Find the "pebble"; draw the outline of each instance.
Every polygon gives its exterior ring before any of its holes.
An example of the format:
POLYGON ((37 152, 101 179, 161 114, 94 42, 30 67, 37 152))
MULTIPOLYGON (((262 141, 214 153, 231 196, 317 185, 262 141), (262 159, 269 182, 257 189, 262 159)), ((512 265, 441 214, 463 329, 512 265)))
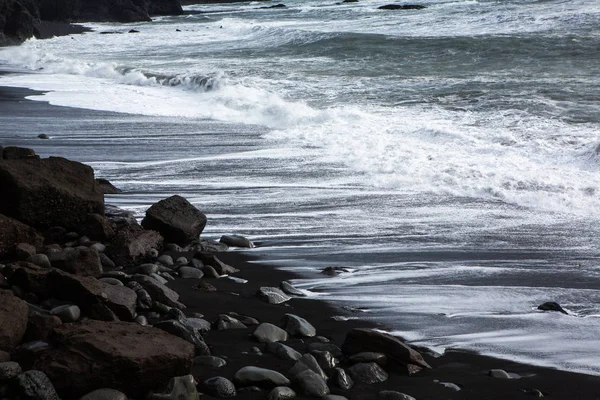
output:
POLYGON ((220 376, 214 377, 203 382, 204 390, 211 395, 221 398, 227 398, 236 396, 237 394, 235 386, 232 382, 225 378, 220 376))
POLYGON ((283 386, 279 386, 277 387, 276 387, 270 392, 268 396, 268 400, 285 400, 292 399, 296 397, 296 394, 291 388, 283 386))
POLYGON ((43 268, 51 268, 51 264, 49 260, 47 255, 43 254, 35 254, 29 257, 28 257, 26 261, 30 263, 34 264, 43 268))
POLYGON ((124 286, 123 282, 118 279, 109 277, 103 277, 105 278, 100 278, 99 280, 105 283, 116 286, 124 286))
POLYGON ((203 278, 204 274, 201 270, 191 267, 182 266, 178 271, 180 278, 185 279, 198 279, 203 278))
POLYGON ((286 331, 272 324, 268 323, 261 323, 256 329, 253 334, 253 335, 259 342, 263 343, 285 341, 288 339, 288 335, 286 331))
POLYGON ((81 316, 81 312, 79 307, 75 305, 64 305, 53 308, 50 312, 51 315, 54 315, 59 317, 63 323, 76 322, 81 316))
POLYGON ((104 244, 100 243, 95 243, 91 245, 90 248, 92 248, 96 250, 100 253, 102 253, 106 250, 106 246, 104 244))
POLYGON ((174 264, 172 257, 168 255, 163 254, 157 258, 157 261, 166 266, 173 266, 174 264))
POLYGON ((509 373, 501 369, 493 369, 489 371, 489 376, 500 379, 520 379, 520 375, 513 373, 509 373))

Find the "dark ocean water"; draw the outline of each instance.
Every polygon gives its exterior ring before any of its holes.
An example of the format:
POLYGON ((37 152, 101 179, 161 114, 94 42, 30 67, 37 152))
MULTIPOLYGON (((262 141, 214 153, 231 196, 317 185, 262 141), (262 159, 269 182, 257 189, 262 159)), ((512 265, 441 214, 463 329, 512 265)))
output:
POLYGON ((458 347, 522 361, 600 375, 600 349, 597 336, 600 325, 599 198, 600 56, 600 4, 593 1, 454 1, 424 0, 424 11, 377 11, 384 2, 368 1, 338 5, 333 1, 289 0, 286 9, 260 9, 263 3, 191 6, 187 10, 219 12, 160 18, 153 22, 123 26, 97 24, 93 33, 38 41, 0 50, 0 62, 17 73, 0 77, 0 84, 49 91, 32 99, 99 112, 5 118, 3 143, 34 145, 42 155, 63 155, 85 162, 128 192, 109 201, 140 213, 158 199, 179 192, 209 215, 208 236, 240 232, 263 244, 257 251, 272 265, 296 270, 307 278, 297 283, 320 298, 369 309, 359 317, 381 319, 389 329, 417 342, 440 349, 458 347), (556 300, 573 313, 568 316, 537 312, 536 305, 556 300), (352 271, 330 279, 317 274, 320 268, 333 265, 347 267, 352 271), (54 137, 40 145, 31 134, 44 131, 54 137), (101 31, 124 32, 102 36, 101 31), (126 34, 133 27, 139 34, 126 34))

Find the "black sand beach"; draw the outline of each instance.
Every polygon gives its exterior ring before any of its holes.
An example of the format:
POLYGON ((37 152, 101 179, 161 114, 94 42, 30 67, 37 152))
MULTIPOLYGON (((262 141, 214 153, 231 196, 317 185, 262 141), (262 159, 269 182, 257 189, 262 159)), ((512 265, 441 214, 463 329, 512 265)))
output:
MULTIPOLYGON (((332 389, 332 393, 344 396, 352 400, 368 400, 377 398, 377 393, 382 390, 393 390, 408 394, 418 399, 525 399, 544 396, 554 399, 600 399, 600 377, 577 374, 521 364, 460 351, 450 351, 438 358, 425 355, 426 360, 433 368, 410 377, 402 376, 392 372, 387 382, 371 385, 358 383, 350 390, 332 389), (490 369, 500 369, 520 375, 521 379, 499 379, 488 376, 490 369), (459 387, 460 391, 443 385, 448 382, 459 387)), ((293 273, 277 269, 260 263, 260 248, 252 251, 231 251, 219 254, 221 260, 241 270, 235 276, 249 281, 241 284, 227 278, 213 279, 208 281, 217 288, 217 292, 203 292, 194 289, 196 279, 177 279, 167 285, 180 294, 180 301, 186 305, 185 314, 202 313, 208 321, 214 321, 219 314, 233 312, 254 317, 260 321, 278 324, 284 313, 293 313, 306 319, 316 327, 318 335, 325 336, 337 345, 341 345, 347 333, 353 328, 362 327, 385 329, 385 325, 375 325, 362 315, 315 299, 295 298, 282 305, 273 305, 262 302, 254 296, 260 286, 278 286, 281 281, 297 278, 293 273), (339 315, 360 318, 342 321, 331 318, 339 315)), ((62 127, 86 129, 86 120, 98 125, 103 117, 114 117, 118 114, 50 106, 46 103, 25 100, 24 96, 35 94, 30 90, 4 87, 0 89, 0 123, 3 127, 0 137, 2 146, 15 145, 32 148, 44 156, 45 141, 36 138, 43 131, 51 136, 62 127), (30 128, 31 136, 23 135, 30 128)), ((227 366, 217 369, 201 366, 194 366, 193 374, 199 383, 213 376, 223 376, 231 379, 239 368, 250 365, 274 369, 285 373, 294 363, 280 360, 265 352, 264 345, 257 343, 251 336, 253 328, 248 329, 207 332, 205 339, 213 355, 226 357, 227 366), (251 350, 256 346, 265 354, 257 355, 251 350)), ((292 339, 286 343, 303 353, 312 339, 292 339)), ((236 398, 265 399, 268 392, 248 392, 240 391, 236 398)), ((120 116, 122 124, 127 120, 129 116, 120 116)), ((212 398, 206 394, 202 398, 212 398)))

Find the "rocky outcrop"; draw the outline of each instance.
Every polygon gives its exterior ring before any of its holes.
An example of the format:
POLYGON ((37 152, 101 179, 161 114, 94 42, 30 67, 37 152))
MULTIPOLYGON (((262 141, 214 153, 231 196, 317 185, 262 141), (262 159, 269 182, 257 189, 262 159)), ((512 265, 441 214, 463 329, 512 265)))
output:
POLYGON ((207 221, 206 216, 184 198, 176 195, 160 201, 152 206, 146 211, 146 215, 142 222, 142 226, 146 229, 156 230, 164 237, 166 241, 184 245, 198 239, 205 226, 207 221))
POLYGON ((35 229, 14 219, 1 214, 0 215, 0 257, 9 256, 15 251, 17 245, 21 243, 26 243, 38 248, 43 244, 43 238, 39 235, 35 229))
POLYGON ((0 213, 36 228, 48 228, 52 226, 62 226, 68 229, 76 230, 81 223, 85 221, 88 213, 103 213, 104 207, 104 198, 102 193, 97 189, 92 168, 80 163, 57 157, 51 157, 46 159, 26 158, 28 159, 0 160, 0 183, 3 193, 0 197, 0 213))
POLYGON ((11 0, 0 0, 0 45, 7 45, 19 43, 34 35, 34 25, 37 19, 35 4, 31 1, 11 0))
POLYGON ((167 384, 173 376, 188 375, 193 364, 194 346, 185 341, 156 328, 143 327, 135 323, 119 322, 105 322, 89 320, 81 323, 61 325, 55 329, 50 341, 52 347, 41 353, 35 364, 35 368, 46 373, 58 391, 65 397, 78 397, 97 389, 108 387, 122 391, 132 398, 143 398, 148 391, 157 389, 167 384))
POLYGON ((26 303, 13 295, 12 291, 0 290, 0 350, 10 351, 20 343, 26 331, 28 318, 28 307, 26 303))

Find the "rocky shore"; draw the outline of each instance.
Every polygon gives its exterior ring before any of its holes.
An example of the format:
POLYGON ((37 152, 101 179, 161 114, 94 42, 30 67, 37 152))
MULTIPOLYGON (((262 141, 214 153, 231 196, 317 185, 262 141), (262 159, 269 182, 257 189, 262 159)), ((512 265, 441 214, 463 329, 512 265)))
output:
POLYGON ((180 400, 204 398, 297 399, 513 399, 537 397, 595 399, 600 391, 600 378, 545 369, 459 352, 448 352, 442 356, 424 349, 414 349, 401 339, 376 330, 374 324, 356 319, 358 310, 337 308, 309 298, 290 283, 291 274, 262 265, 243 253, 229 248, 254 248, 253 242, 239 235, 224 235, 218 243, 200 237, 208 218, 182 196, 171 196, 149 207, 140 225, 130 212, 105 204, 103 194, 118 191, 108 181, 96 179, 91 167, 59 157, 41 158, 30 148, 0 147, 0 332, 0 399, 175 399, 180 400))

